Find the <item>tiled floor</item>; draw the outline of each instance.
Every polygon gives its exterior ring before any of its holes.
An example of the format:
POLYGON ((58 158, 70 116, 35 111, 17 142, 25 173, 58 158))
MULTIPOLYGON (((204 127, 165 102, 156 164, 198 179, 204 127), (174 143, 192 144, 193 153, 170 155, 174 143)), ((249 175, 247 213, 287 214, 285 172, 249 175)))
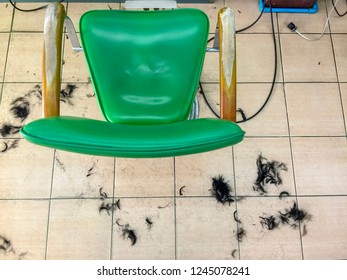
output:
MULTIPOLYGON (((158 159, 129 159, 96 157, 69 153, 36 146, 22 139, 16 131, 24 124, 40 117, 41 109, 38 86, 40 82, 42 35, 44 11, 25 13, 14 10, 8 3, 0 3, 0 127, 8 123, 16 127, 0 137, 0 259, 347 259, 347 143, 346 138, 347 96, 347 17, 340 18, 333 11, 329 26, 319 41, 306 41, 285 27, 292 20, 301 32, 310 37, 319 36, 331 7, 331 0, 319 0, 319 12, 313 15, 281 13, 273 15, 278 49, 277 59, 278 72, 273 94, 267 106, 257 117, 241 125, 247 134, 243 142, 233 147, 197 155, 158 159), (221 204, 211 195, 212 179, 220 175, 230 182, 235 202, 221 204), (276 167, 283 184, 266 184, 264 193, 259 189, 257 169, 276 167), (19 99, 29 112, 27 119, 15 118, 11 109, 19 99), (299 210, 305 211, 305 218, 299 210)), ((266 98, 271 86, 274 68, 274 52, 270 16, 267 12, 254 27, 237 35, 237 50, 238 106, 249 116, 256 112, 266 98)), ((101 119, 89 80, 83 54, 72 52, 69 40, 65 39, 63 75, 63 88, 72 85, 77 86, 71 98, 62 103, 62 114, 79 115, 101 119)), ((218 54, 208 52, 201 80, 208 99, 218 111, 218 54)), ((260 13, 257 0, 228 0, 226 4, 236 11, 236 29, 243 28, 254 21, 260 13)), ((76 24, 81 14, 90 9, 108 9, 107 4, 65 4, 68 14, 76 24)), ((203 9, 210 16, 212 32, 215 26, 217 10, 224 5, 222 0, 216 0, 213 4, 189 5, 203 9)), ((213 117, 199 92, 200 117, 213 117)), ((338 8, 343 13, 346 9, 346 1, 340 1, 338 8)), ((21 8, 33 8, 39 5, 20 3, 21 8)), ((117 9, 120 5, 113 3, 110 7, 117 9)))

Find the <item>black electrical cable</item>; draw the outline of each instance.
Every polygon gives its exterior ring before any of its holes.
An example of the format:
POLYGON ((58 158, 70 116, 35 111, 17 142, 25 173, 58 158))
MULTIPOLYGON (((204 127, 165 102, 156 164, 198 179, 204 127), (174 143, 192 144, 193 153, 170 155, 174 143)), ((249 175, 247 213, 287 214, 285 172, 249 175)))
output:
POLYGON ((272 95, 275 84, 277 73, 277 48, 275 32, 274 25, 273 15, 271 1, 270 2, 270 14, 272 30, 272 34, 274 47, 274 73, 272 82, 270 90, 268 95, 265 101, 258 111, 250 117, 247 118, 237 122, 238 123, 242 123, 250 120, 257 116, 264 108, 267 104, 269 100, 272 95))
MULTIPOLYGON (((346 15, 347 14, 347 10, 345 13, 341 14, 339 12, 337 8, 336 7, 334 0, 331 0, 333 6, 335 11, 339 17, 342 17, 346 15)), ((346 2, 347 4, 347 1, 346 2)))
POLYGON ((206 104, 209 108, 212 113, 218 118, 220 118, 220 117, 214 110, 211 106, 208 100, 207 99, 207 98, 202 86, 201 81, 199 81, 199 89, 200 89, 199 91, 200 93, 203 97, 206 104))
MULTIPOLYGON (((236 122, 238 123, 242 123, 250 120, 257 116, 264 108, 267 104, 269 100, 272 95, 276 79, 277 73, 277 48, 275 32, 274 25, 273 15, 271 2, 271 0, 269 4, 270 8, 271 22, 272 29, 272 33, 274 48, 274 61, 275 59, 274 68, 274 73, 272 82, 270 90, 268 95, 266 99, 263 104, 257 112, 251 116, 247 118, 243 118, 242 120, 236 122)), ((220 117, 213 109, 209 103, 204 92, 201 82, 199 82, 200 92, 202 95, 207 105, 211 111, 216 117, 220 118, 220 117)), ((262 14, 264 10, 265 9, 263 9, 262 14)))
POLYGON ((248 26, 239 30, 236 30, 236 33, 239 33, 244 31, 252 27, 253 26, 259 21, 263 14, 265 9, 265 4, 264 4, 260 14, 256 20, 248 26))
MULTIPOLYGON (((246 30, 247 30, 253 26, 259 21, 263 14, 265 9, 265 5, 264 5, 260 14, 256 20, 248 26, 239 30, 237 30, 234 32, 238 33, 242 32, 246 30)), ((215 36, 211 37, 210 39, 208 39, 207 43, 208 43, 215 39, 215 36)))
MULTIPOLYGON (((48 4, 41 6, 38 7, 33 9, 22 9, 16 6, 15 3, 10 0, 9 1, 9 3, 17 10, 23 12, 32 12, 44 9, 48 6, 48 4)), ((62 0, 58 2, 63 2, 63 0, 62 0)))

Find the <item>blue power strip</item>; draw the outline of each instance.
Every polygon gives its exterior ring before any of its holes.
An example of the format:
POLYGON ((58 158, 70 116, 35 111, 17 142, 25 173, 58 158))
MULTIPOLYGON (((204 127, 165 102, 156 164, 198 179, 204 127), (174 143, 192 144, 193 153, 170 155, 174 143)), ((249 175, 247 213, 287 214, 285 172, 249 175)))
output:
MULTIPOLYGON (((272 12, 277 13, 306 13, 313 14, 317 12, 318 10, 318 6, 317 1, 316 1, 311 8, 272 8, 272 12)), ((261 12, 263 10, 264 7, 264 9, 265 14, 266 13, 270 12, 270 7, 265 7, 265 9, 264 6, 264 0, 259 0, 259 8, 261 12)))

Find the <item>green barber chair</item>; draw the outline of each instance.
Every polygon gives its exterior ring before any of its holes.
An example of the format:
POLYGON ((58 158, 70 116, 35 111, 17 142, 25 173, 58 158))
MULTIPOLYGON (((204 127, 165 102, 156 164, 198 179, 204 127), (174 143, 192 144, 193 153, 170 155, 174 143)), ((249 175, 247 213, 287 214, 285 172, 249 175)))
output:
POLYGON ((72 152, 115 157, 148 158, 177 156, 205 152, 237 144, 243 140, 244 132, 235 122, 236 111, 235 46, 233 25, 230 21, 231 9, 223 9, 219 14, 221 93, 221 119, 213 118, 189 118, 196 94, 203 65, 209 28, 208 17, 199 9, 183 9, 139 11, 119 10, 96 10, 85 13, 80 20, 80 36, 91 79, 99 107, 106 121, 90 119, 82 117, 61 116, 59 111, 62 37, 64 24, 65 12, 63 5, 55 2, 47 8, 45 23, 43 61, 43 76, 42 80, 44 117, 29 123, 21 129, 21 134, 29 141, 36 144, 72 152))

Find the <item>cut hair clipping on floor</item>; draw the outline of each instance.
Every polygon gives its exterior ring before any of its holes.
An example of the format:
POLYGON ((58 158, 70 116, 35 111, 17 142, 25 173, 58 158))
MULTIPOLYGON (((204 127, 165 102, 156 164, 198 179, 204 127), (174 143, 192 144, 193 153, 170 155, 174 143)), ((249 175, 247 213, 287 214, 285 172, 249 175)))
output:
POLYGON ((120 199, 119 199, 112 203, 108 202, 106 203, 105 201, 108 197, 107 193, 103 191, 103 190, 102 186, 99 190, 99 192, 100 198, 102 202, 100 206, 99 207, 99 213, 103 212, 104 211, 109 215, 110 215, 118 209, 119 210, 121 210, 120 201, 120 199))
POLYGON ((94 161, 93 159, 93 165, 89 168, 87 172, 86 177, 90 177, 92 175, 96 173, 96 169, 98 161, 99 160, 94 161))
POLYGON ((10 240, 3 236, 0 236, 0 253, 6 254, 12 252, 10 253, 15 253, 13 247, 12 242, 10 240))
POLYGON ((18 147, 19 139, 15 139, 13 140, 9 140, 3 141, 1 150, 0 151, 2 153, 4 153, 12 149, 14 149, 18 147))
POLYGON ((107 193, 103 191, 103 187, 102 186, 99 190, 100 199, 102 199, 102 200, 107 198, 108 197, 107 193))
POLYGON ((234 211, 233 215, 234 219, 237 223, 241 223, 240 218, 239 220, 237 211, 234 211))
POLYGON ((75 90, 76 88, 77 90, 77 86, 72 84, 68 84, 64 87, 66 88, 61 89, 60 94, 60 101, 61 101, 70 105, 74 105, 73 104, 71 100, 73 98, 73 94, 75 90))
POLYGON ((279 194, 279 198, 281 199, 285 197, 289 197, 290 195, 287 191, 283 191, 279 194))
POLYGON ((174 204, 172 203, 166 203, 168 204, 161 206, 163 205, 160 205, 156 208, 161 209, 162 209, 170 207, 174 204))
POLYGON ((35 103, 40 103, 42 100, 42 91, 40 86, 36 84, 36 86, 27 92, 23 95, 16 98, 11 101, 9 112, 13 115, 14 119, 18 119, 22 124, 27 118, 31 112, 31 108, 35 103), (35 102, 35 100, 38 100, 38 102, 35 102), (34 97, 34 99, 31 98, 34 97))
POLYGON ((19 97, 12 101, 10 111, 11 112, 13 113, 14 117, 18 119, 22 122, 27 118, 30 112, 30 104, 28 98, 24 97, 19 97))
POLYGON ((272 184, 277 186, 282 184, 282 180, 280 172, 283 171, 288 171, 288 169, 285 163, 283 163, 273 160, 274 161, 269 161, 264 157, 260 154, 257 159, 256 161, 257 169, 257 179, 255 180, 253 188, 254 190, 263 194, 267 193, 267 187, 272 184))
POLYGON ((4 123, 0 129, 0 133, 2 137, 6 137, 6 136, 15 134, 19 133, 19 132, 22 127, 23 126, 16 126, 8 123, 4 123))
POLYGON ((55 161, 56 161, 58 166, 62 171, 66 172, 65 164, 60 160, 59 155, 57 152, 55 156, 55 161))
POLYGON ((276 218, 272 215, 271 215, 267 217, 261 217, 263 216, 258 217, 262 220, 260 220, 260 224, 264 227, 269 230, 272 230, 278 227, 279 224, 276 218))
POLYGON ((106 211, 107 214, 110 215, 115 211, 116 211, 116 209, 120 210, 120 200, 119 198, 116 202, 112 203, 106 203, 103 201, 99 207, 99 213, 103 212, 101 211, 106 211))
POLYGON ((230 194, 232 190, 230 185, 221 174, 216 177, 212 177, 212 189, 210 189, 211 194, 215 197, 217 201, 223 204, 227 202, 230 204, 230 203, 235 201, 234 197, 230 194))
POLYGON ((242 227, 238 227, 236 235, 238 242, 242 242, 243 238, 246 236, 246 232, 242 227))
POLYGON ((231 253, 231 255, 235 260, 236 257, 236 253, 239 251, 237 249, 233 249, 231 253))
POLYGON ((150 217, 146 217, 145 221, 148 229, 151 229, 153 225, 153 222, 151 218, 150 217))
POLYGON ((121 225, 117 219, 116 223, 121 229, 121 235, 123 238, 124 239, 129 239, 131 243, 131 246, 135 245, 137 241, 137 237, 135 232, 134 230, 130 228, 129 224, 121 225))
POLYGON ((89 170, 88 168, 88 171, 86 175, 86 177, 89 177, 95 173, 92 172, 94 168, 94 164, 89 170))
MULTIPOLYGON (((284 211, 279 211, 280 216, 279 216, 281 221, 283 224, 287 224, 294 228, 296 228, 299 226, 299 222, 310 221, 311 217, 312 216, 305 211, 301 209, 299 209, 296 202, 293 202, 293 206, 289 209, 285 209, 284 211)), ((302 228, 305 229, 306 233, 305 234, 307 233, 307 229, 308 228, 304 227, 302 228)))
POLYGON ((2 235, 0 235, 0 259, 4 259, 8 257, 11 259, 23 260, 22 259, 29 253, 27 252, 22 252, 17 254, 16 251, 15 251, 11 240, 2 235), (2 254, 5 257, 1 257, 2 254))
POLYGON ((311 220, 311 215, 305 211, 301 209, 299 209, 296 202, 293 202, 293 206, 288 209, 282 210, 283 211, 278 211, 279 215, 269 215, 264 217, 260 216, 260 224, 268 230, 272 230, 280 227, 281 224, 283 226, 288 225, 295 229, 301 225, 302 232, 302 236, 307 235, 307 227, 305 222, 311 220))

